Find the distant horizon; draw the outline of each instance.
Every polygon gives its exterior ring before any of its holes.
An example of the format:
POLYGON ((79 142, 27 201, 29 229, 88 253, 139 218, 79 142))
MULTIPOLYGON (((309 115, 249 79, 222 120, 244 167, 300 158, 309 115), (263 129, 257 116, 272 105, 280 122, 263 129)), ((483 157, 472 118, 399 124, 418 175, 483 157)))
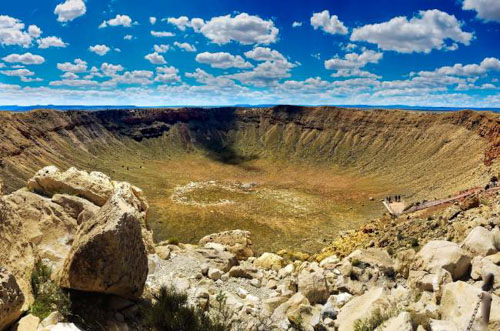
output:
POLYGON ((306 107, 330 107, 353 108, 380 109, 391 109, 414 110, 456 111, 467 110, 487 111, 500 112, 500 107, 457 107, 435 106, 423 106, 401 105, 377 105, 361 104, 355 105, 333 104, 318 104, 314 105, 304 104, 284 104, 244 104, 222 105, 150 105, 146 106, 128 105, 77 105, 58 105, 54 104, 38 105, 28 105, 24 106, 16 105, 0 105, 0 111, 28 111, 38 109, 71 110, 102 110, 125 109, 143 109, 166 108, 202 108, 243 107, 267 108, 284 105, 306 107))

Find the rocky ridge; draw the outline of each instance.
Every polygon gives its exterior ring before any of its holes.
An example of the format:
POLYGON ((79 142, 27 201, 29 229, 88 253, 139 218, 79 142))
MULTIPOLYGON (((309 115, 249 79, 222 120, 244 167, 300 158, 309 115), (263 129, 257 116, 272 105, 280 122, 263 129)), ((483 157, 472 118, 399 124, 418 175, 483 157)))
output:
POLYGON ((490 321, 487 327, 481 324, 481 310, 473 319, 472 330, 500 329, 500 200, 496 195, 475 197, 477 203, 465 203, 393 219, 385 218, 368 223, 359 230, 347 234, 319 255, 303 260, 295 258, 301 254, 273 253, 267 252, 255 257, 250 232, 237 230, 209 235, 201 239, 198 245, 154 243, 147 225, 148 204, 141 190, 127 183, 113 181, 103 173, 89 173, 72 168, 64 171, 52 166, 40 169, 25 187, 1 198, 0 265, 0 329, 11 327, 15 330, 78 330, 78 326, 65 320, 60 312, 55 311, 42 321, 30 314, 25 314, 34 299, 29 274, 41 260, 54 269, 53 280, 68 291, 94 294, 85 300, 85 305, 104 307, 102 321, 109 330, 145 330, 139 318, 139 308, 142 301, 150 301, 159 289, 166 286, 187 294, 189 304, 204 309, 208 315, 219 314, 223 304, 227 329, 270 330, 464 330, 469 323, 481 292, 482 276, 486 273, 494 273, 490 321))
POLYGON ((89 173, 72 168, 64 172, 55 167, 45 167, 29 180, 27 187, 2 197, 2 216, 0 220, 0 279, 2 286, 0 305, 0 329, 11 327, 15 330, 78 330, 78 326, 65 320, 57 310, 41 321, 27 312, 33 299, 29 277, 36 264, 42 261, 52 267, 54 282, 86 301, 85 305, 101 307, 101 322, 110 330, 144 330, 139 317, 141 302, 154 300, 154 294, 165 285, 187 294, 189 304, 202 308, 210 315, 218 314, 221 303, 227 311, 225 316, 228 329, 269 330, 464 330, 473 315, 485 272, 496 276, 491 292, 492 300, 489 326, 481 325, 481 310, 474 318, 471 330, 500 329, 500 197, 486 195, 477 197, 478 203, 468 203, 404 216, 397 219, 383 218, 369 223, 357 231, 348 233, 318 255, 302 260, 307 255, 267 252, 255 257, 250 232, 237 230, 214 234, 202 238, 198 245, 154 243, 147 225, 148 204, 140 189, 123 182, 115 182, 102 173, 89 173))

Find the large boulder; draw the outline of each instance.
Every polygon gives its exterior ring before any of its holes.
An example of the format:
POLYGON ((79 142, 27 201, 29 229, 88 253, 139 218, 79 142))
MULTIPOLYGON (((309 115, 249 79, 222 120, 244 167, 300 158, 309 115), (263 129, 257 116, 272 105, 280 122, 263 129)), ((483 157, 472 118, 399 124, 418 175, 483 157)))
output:
MULTIPOLYGON (((66 257, 70 250, 73 239, 78 227, 77 219, 71 211, 69 214, 65 208, 51 199, 31 192, 26 189, 21 189, 5 197, 9 203, 13 211, 17 213, 23 221, 24 234, 29 242, 35 247, 39 257, 50 263, 54 270, 58 270, 62 265, 66 257)), ((97 209, 99 208, 92 204, 97 209)))
POLYGON ((199 241, 199 246, 204 246, 209 243, 217 243, 222 245, 226 247, 231 253, 235 254, 238 260, 245 260, 249 257, 254 257, 254 252, 252 248, 252 242, 250 238, 250 232, 241 230, 232 230, 223 232, 211 234, 204 237, 199 241))
POLYGON ((63 193, 80 196, 90 201, 99 206, 103 206, 113 192, 113 185, 109 177, 102 173, 98 172, 93 172, 89 173, 72 167, 63 172, 54 166, 48 166, 38 171, 29 181, 27 185, 30 190, 52 197, 54 194, 63 193))
POLYGON ((410 288, 414 289, 418 289, 424 291, 435 292, 440 299, 442 292, 443 286, 453 281, 450 273, 444 269, 439 269, 431 273, 424 271, 420 270, 416 271, 414 270, 410 271, 407 283, 410 288))
POLYGON ((142 236, 141 220, 144 216, 143 204, 135 195, 131 185, 127 183, 116 183, 113 193, 106 203, 93 218, 82 224, 76 236, 70 252, 65 261, 63 269, 60 275, 60 284, 64 287, 79 290, 114 294, 125 297, 135 298, 141 296, 148 271, 148 263, 146 251, 142 236))
MULTIPOLYGON (((440 309, 442 319, 453 322, 459 330, 465 330, 471 318, 479 299, 479 294, 481 293, 481 289, 473 286, 459 280, 458 282, 450 283, 444 286, 443 296, 441 300, 440 309)), ((490 330, 500 330, 500 299, 497 295, 492 295, 490 318, 490 322, 488 326, 490 330)), ((482 330, 480 322, 482 317, 481 314, 481 308, 479 310, 474 321, 473 330, 482 330)))
POLYGON ((397 316, 392 318, 385 322, 382 327, 381 330, 386 331, 413 331, 413 328, 410 313, 406 312, 402 312, 397 316))
POLYGON ((486 257, 476 256, 472 261, 471 278, 478 281, 481 280, 482 276, 487 273, 492 273, 494 276, 494 281, 493 290, 495 294, 500 295, 500 252, 493 255, 490 255, 486 257))
POLYGON ((308 299, 311 304, 320 303, 322 304, 326 302, 329 296, 329 292, 328 285, 325 275, 324 270, 318 266, 316 261, 303 269, 298 275, 298 291, 304 295, 308 299))
POLYGON ((362 295, 354 298, 343 307, 337 317, 338 327, 338 331, 350 331, 354 330, 355 320, 367 318, 377 310, 383 311, 388 309, 390 305, 387 294, 383 288, 374 288, 362 295))
POLYGON ((35 263, 38 258, 32 244, 28 239, 25 233, 23 221, 6 200, 0 196, 0 266, 6 267, 9 271, 15 277, 16 281, 23 293, 25 298, 25 305, 22 309, 27 309, 33 298, 31 291, 30 279, 32 270, 34 269, 35 263))
POLYGON ((497 251, 495 244, 494 234, 483 227, 479 226, 472 229, 464 241, 463 247, 475 255, 487 256, 496 253, 497 251))
POLYGON ((385 272, 393 270, 394 266, 394 263, 389 255, 386 250, 381 249, 377 248, 370 248, 364 249, 357 250, 351 253, 347 258, 351 263, 356 260, 355 264, 363 264, 380 269, 385 272))
POLYGON ((265 252, 259 257, 254 261, 254 266, 262 268, 268 270, 273 270, 277 271, 281 269, 282 268, 284 263, 284 259, 280 256, 276 254, 265 252))
POLYGON ((4 329, 20 317, 24 301, 24 296, 16 281, 15 277, 5 268, 0 266, 0 330, 4 329))
POLYGON ((454 280, 461 279, 468 272, 471 265, 471 257, 455 243, 441 240, 435 240, 427 243, 419 252, 416 256, 412 268, 414 270, 421 270, 429 272, 433 272, 442 268, 449 272, 454 280))
POLYGON ((310 304, 308 300, 304 295, 300 293, 296 293, 289 299, 285 302, 278 306, 274 311, 271 318, 275 323, 281 321, 289 316, 299 315, 301 307, 310 307, 310 304))

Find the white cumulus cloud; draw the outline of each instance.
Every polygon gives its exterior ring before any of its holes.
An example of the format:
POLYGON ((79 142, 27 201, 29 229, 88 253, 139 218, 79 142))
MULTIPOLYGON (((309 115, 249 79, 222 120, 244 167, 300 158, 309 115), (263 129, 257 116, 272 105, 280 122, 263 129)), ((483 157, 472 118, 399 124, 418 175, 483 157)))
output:
POLYGON ((21 46, 26 48, 32 45, 32 40, 33 28, 31 28, 31 35, 29 31, 25 31, 25 24, 21 21, 15 18, 8 16, 4 15, 0 15, 0 45, 7 46, 16 45, 21 46))
POLYGON ((345 55, 343 59, 339 58, 334 58, 327 60, 324 64, 326 69, 330 70, 353 69, 358 69, 364 66, 369 63, 378 63, 381 58, 383 57, 383 53, 377 52, 370 50, 364 50, 361 54, 353 53, 349 53, 345 55))
POLYGON ((170 48, 170 46, 169 45, 161 44, 159 45, 155 44, 154 47, 154 51, 158 53, 166 53, 170 48))
POLYGON ((462 9, 467 10, 475 10, 477 13, 477 17, 486 21, 493 21, 500 22, 500 1, 496 0, 464 0, 462 9))
POLYGON ((145 59, 149 61, 151 63, 157 65, 165 64, 167 63, 164 58, 163 56, 156 52, 152 53, 145 56, 145 59))
POLYGON ((164 67, 160 67, 156 68, 157 74, 154 80, 157 82, 166 83, 170 83, 177 82, 181 80, 180 76, 177 74, 179 73, 178 69, 172 66, 169 67, 165 66, 164 67))
POLYGON ((250 68, 253 66, 249 62, 245 61, 241 56, 237 55, 236 56, 226 52, 220 52, 212 53, 208 52, 204 52, 199 54, 195 58, 197 62, 207 64, 214 68, 219 68, 223 69, 232 68, 250 68))
POLYGON ((37 40, 38 46, 39 48, 44 49, 51 47, 56 47, 63 48, 67 46, 68 44, 62 41, 61 38, 53 36, 49 36, 49 37, 42 38, 37 40))
POLYGON ((313 14, 310 20, 311 25, 315 29, 321 29, 325 32, 331 34, 340 34, 344 35, 347 34, 348 30, 343 23, 339 19, 337 15, 330 15, 329 10, 325 10, 318 13, 313 14))
POLYGON ((33 76, 34 74, 35 73, 27 69, 17 69, 15 70, 5 70, 0 72, 3 74, 9 76, 15 76, 20 77, 29 76, 33 76))
POLYGON ((171 37, 175 36, 175 34, 171 32, 161 31, 153 31, 152 29, 151 34, 152 36, 157 37, 171 37))
POLYGON ((155 17, 150 17, 149 20, 151 25, 152 25, 156 24, 157 18, 155 17))
POLYGON ((302 22, 294 21, 292 24, 293 29, 294 28, 299 27, 301 27, 303 23, 302 22))
POLYGON ((173 17, 167 18, 166 21, 170 24, 174 25, 179 29, 182 31, 186 31, 186 27, 191 27, 191 23, 188 17, 186 16, 182 16, 177 18, 173 17))
POLYGON ((85 72, 87 69, 87 62, 80 59, 75 59, 73 63, 69 62, 59 63, 57 64, 57 68, 62 71, 67 72, 78 73, 85 72))
POLYGON ((255 47, 255 48, 249 51, 245 52, 245 56, 248 58, 258 61, 286 61, 286 58, 279 52, 266 47, 255 47))
POLYGON ((472 33, 461 30, 461 24, 454 15, 434 9, 435 10, 420 11, 418 15, 408 20, 406 17, 395 17, 386 22, 366 25, 355 29, 351 35, 351 41, 364 41, 378 45, 378 47, 384 50, 390 50, 405 53, 419 52, 428 53, 434 49, 447 49, 452 50, 458 47, 457 43, 461 43, 468 46, 473 37, 472 33), (451 45, 445 42, 452 41, 451 45))
POLYGON ((29 25, 28 30, 29 35, 34 38, 38 38, 42 33, 42 31, 38 26, 34 25, 29 25))
POLYGON ((29 53, 19 54, 11 54, 3 58, 2 57, 3 61, 10 63, 21 63, 27 65, 37 65, 41 64, 45 62, 45 60, 42 56, 36 55, 33 54, 28 52, 29 53))
POLYGON ((190 44, 186 42, 181 43, 176 41, 175 43, 174 41, 174 46, 175 46, 188 52, 193 52, 197 51, 196 47, 195 46, 190 44))
POLYGON ((104 28, 108 26, 116 26, 131 27, 133 22, 131 18, 127 15, 122 15, 118 14, 113 18, 108 20, 103 21, 99 26, 99 28, 104 28))
POLYGON ((233 18, 230 15, 215 17, 208 21, 201 27, 200 32, 206 37, 216 44, 226 44, 232 41, 238 42, 242 44, 269 44, 277 41, 279 30, 275 26, 273 20, 264 20, 258 16, 250 15, 246 13, 241 13, 233 18))
POLYGON ((66 0, 65 2, 57 5, 54 11, 54 14, 58 15, 57 20, 60 22, 68 22, 73 20, 85 14, 86 10, 85 2, 82 0, 66 0))
POLYGON ((101 56, 103 56, 109 52, 110 50, 111 49, 107 46, 103 44, 97 44, 99 45, 90 46, 89 49, 90 51, 95 53, 101 56))

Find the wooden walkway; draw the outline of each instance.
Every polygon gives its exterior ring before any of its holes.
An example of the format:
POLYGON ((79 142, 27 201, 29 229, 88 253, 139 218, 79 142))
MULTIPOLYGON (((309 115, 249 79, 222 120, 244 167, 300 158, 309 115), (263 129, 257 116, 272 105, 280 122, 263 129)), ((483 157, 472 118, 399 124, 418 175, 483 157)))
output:
POLYGON ((419 204, 415 204, 409 208, 402 210, 398 206, 394 206, 393 207, 394 203, 388 203, 384 200, 384 205, 391 214, 396 216, 421 210, 454 202, 463 200, 473 195, 484 192, 490 194, 495 193, 500 191, 500 187, 494 187, 487 190, 481 187, 477 187, 464 191, 462 191, 456 195, 447 198, 434 200, 430 201, 426 201, 419 204))

